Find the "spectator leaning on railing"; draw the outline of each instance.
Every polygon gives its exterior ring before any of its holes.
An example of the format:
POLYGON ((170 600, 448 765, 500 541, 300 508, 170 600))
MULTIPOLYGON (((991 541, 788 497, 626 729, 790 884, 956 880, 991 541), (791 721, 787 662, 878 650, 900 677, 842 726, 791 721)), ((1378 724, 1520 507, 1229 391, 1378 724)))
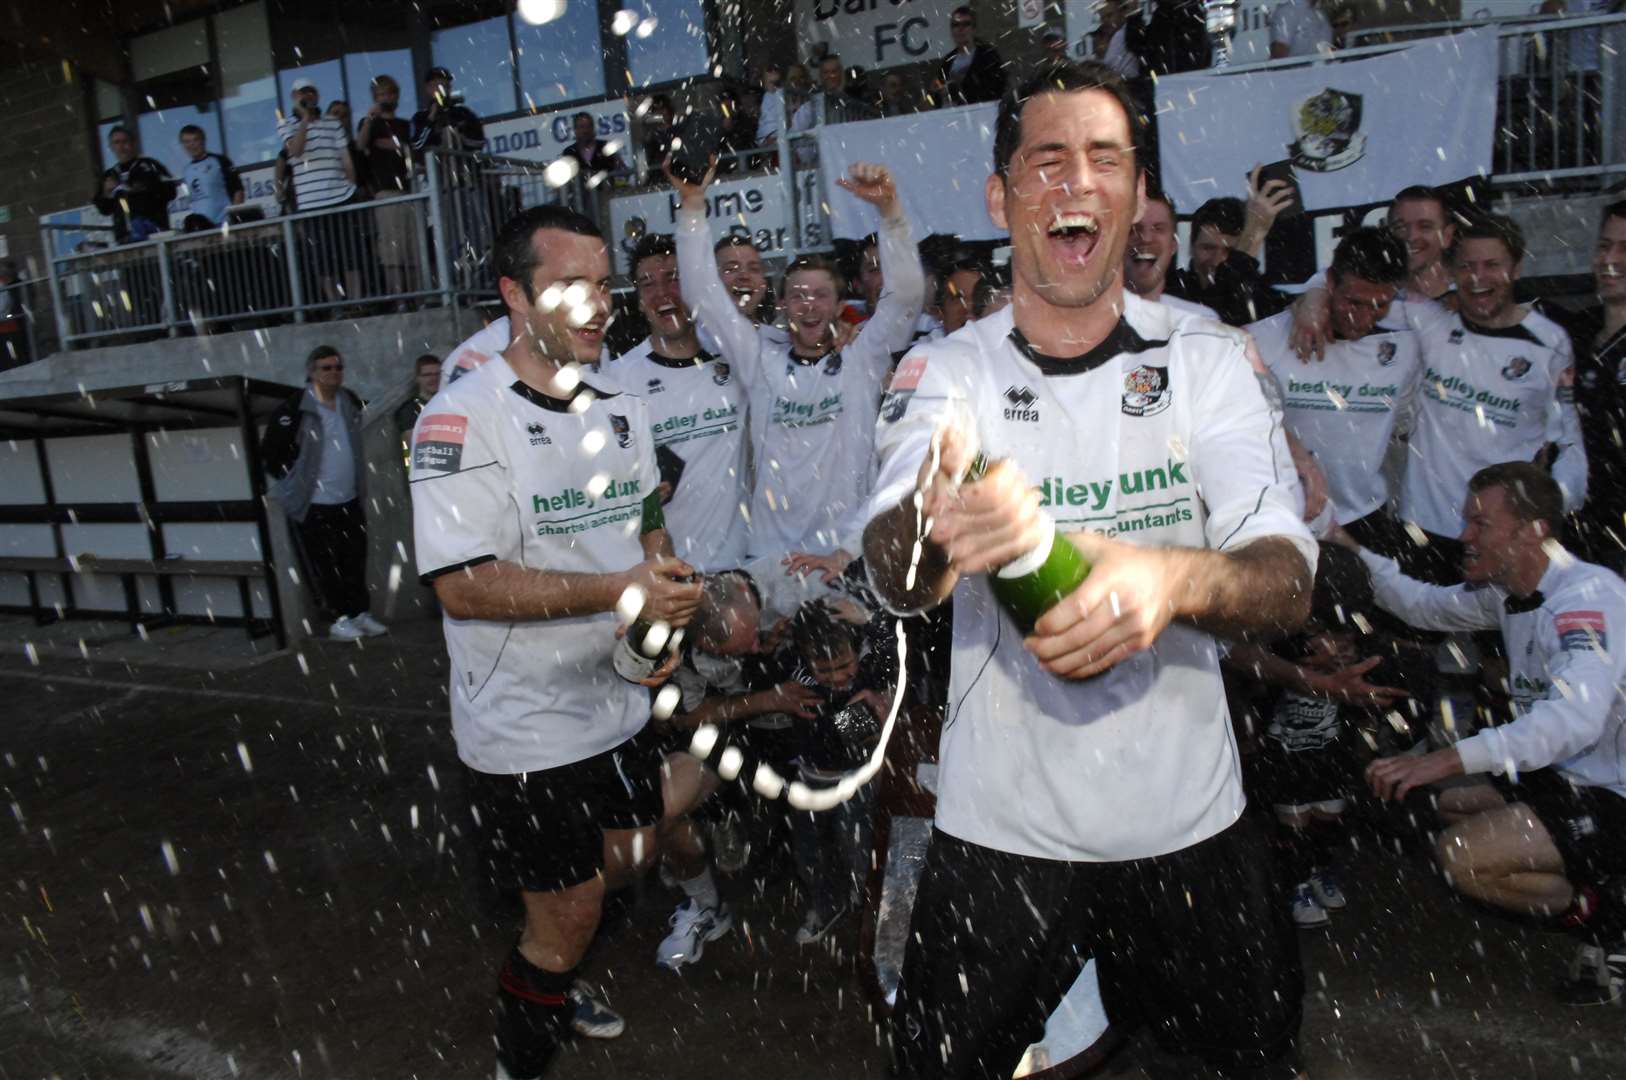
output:
POLYGON ((451 91, 453 76, 445 67, 432 67, 426 74, 424 80, 425 97, 430 104, 413 115, 411 127, 413 149, 421 151, 431 148, 481 150, 486 142, 481 119, 451 91))
POLYGON ((187 191, 189 202, 184 223, 186 228, 215 226, 223 223, 228 206, 243 204, 245 197, 243 185, 232 162, 223 155, 206 151, 206 133, 197 125, 187 125, 179 132, 179 140, 189 159, 182 173, 182 181, 187 191))
POLYGON ((156 160, 137 155, 135 135, 123 125, 117 125, 109 131, 108 144, 115 158, 115 164, 102 173, 100 187, 92 200, 97 209, 112 218, 115 241, 120 244, 144 241, 154 233, 169 229, 168 204, 175 194, 176 184, 164 166, 156 160))

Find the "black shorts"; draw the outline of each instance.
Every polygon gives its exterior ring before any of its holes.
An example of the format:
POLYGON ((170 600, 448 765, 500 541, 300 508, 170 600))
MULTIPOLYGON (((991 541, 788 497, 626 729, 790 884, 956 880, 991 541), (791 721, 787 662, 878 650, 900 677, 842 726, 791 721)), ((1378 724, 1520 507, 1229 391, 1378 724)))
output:
POLYGON ((1573 884, 1596 884, 1612 876, 1626 873, 1626 798, 1608 789, 1573 784, 1553 768, 1545 768, 1521 775, 1515 784, 1500 776, 1493 778, 1494 785, 1510 799, 1528 806, 1546 829, 1564 862, 1566 876, 1573 884))
POLYGON ((1246 817, 1214 837, 1168 855, 1117 863, 1071 863, 1032 858, 986 849, 934 831, 915 905, 892 1028, 899 1076, 912 1079, 1009 1080, 1027 1045, 1041 1038, 1046 1019, 1093 955, 1108 1016, 1120 1032, 1148 1023, 1163 1045, 1200 1056, 1227 1076, 1290 1079, 1299 1073, 1297 1039, 1302 1013, 1303 978, 1288 906, 1280 903, 1275 862, 1253 824, 1246 817))
POLYGON ((1273 807, 1300 807, 1346 800, 1356 791, 1360 772, 1340 733, 1324 747, 1289 751, 1277 740, 1267 735, 1262 742, 1262 750, 1253 766, 1262 773, 1255 789, 1263 793, 1273 807))
POLYGON ((538 892, 555 891, 592 880, 603 868, 604 831, 654 826, 662 816, 660 749, 655 739, 641 732, 619 746, 582 761, 530 773, 499 775, 469 770, 469 799, 483 868, 498 888, 538 892))

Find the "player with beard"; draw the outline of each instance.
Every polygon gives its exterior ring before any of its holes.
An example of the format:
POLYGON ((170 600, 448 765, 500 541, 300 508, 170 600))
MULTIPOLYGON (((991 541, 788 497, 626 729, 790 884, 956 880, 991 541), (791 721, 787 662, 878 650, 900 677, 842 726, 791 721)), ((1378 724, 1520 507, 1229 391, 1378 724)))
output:
MULTIPOLYGON (((432 398, 415 428, 411 480, 418 564, 445 611, 453 733, 465 766, 483 873, 523 896, 525 928, 498 975, 497 1076, 523 1080, 544 1075, 577 1016, 577 970, 595 934, 606 889, 629 882, 652 852, 662 810, 658 752, 643 732, 650 713, 648 692, 619 678, 611 663, 624 598, 642 595, 642 616, 682 627, 697 609, 701 590, 690 565, 673 557, 662 517, 648 413, 638 399, 601 394, 578 374, 599 356, 610 304, 608 251, 593 222, 560 206, 525 210, 506 224, 494 243, 493 262, 512 323, 523 329, 507 349, 432 398)), ((670 662, 650 679, 651 686, 670 673, 670 662)))
POLYGON ((750 508, 751 552, 755 555, 854 553, 862 527, 865 497, 872 487, 874 432, 883 381, 891 369, 892 353, 905 347, 922 304, 925 282, 891 175, 884 167, 859 163, 839 183, 881 213, 881 259, 887 287, 875 312, 845 348, 836 335, 842 283, 832 263, 817 256, 801 257, 787 269, 780 287, 789 330, 755 325, 742 314, 706 252, 705 190, 712 176, 697 185, 667 172, 681 199, 677 245, 683 293, 701 324, 719 339, 722 357, 742 382, 749 402, 755 482, 750 508))
POLYGON ((1178 253, 1179 242, 1176 230, 1176 212, 1171 199, 1166 195, 1149 193, 1143 204, 1142 216, 1134 225, 1125 263, 1125 284, 1129 290, 1145 300, 1162 303, 1178 311, 1219 321, 1214 309, 1165 293, 1168 271, 1178 253))
POLYGON ((1305 620, 1317 547, 1301 522, 1281 429, 1248 366, 1246 335, 1125 295, 1120 274, 1144 190, 1139 111, 1119 77, 1099 63, 1045 68, 1000 107, 986 200, 991 219, 1011 234, 1012 305, 947 339, 915 346, 900 365, 877 434, 881 463, 864 549, 872 584, 895 612, 914 612, 954 599, 951 687, 940 752, 936 825, 914 909, 892 1032, 901 1077, 1007 1077, 1092 954, 1098 963, 1103 1001, 1115 1027, 1143 1023, 1230 1076, 1295 1077, 1302 990, 1296 940, 1262 841, 1242 815, 1244 796, 1213 634, 1279 633, 1305 620), (1083 586, 1050 609, 1027 637, 996 602, 984 575, 1049 543, 1050 529, 1063 529, 1093 568, 1083 586), (976 443, 992 463, 981 479, 962 484, 976 443))

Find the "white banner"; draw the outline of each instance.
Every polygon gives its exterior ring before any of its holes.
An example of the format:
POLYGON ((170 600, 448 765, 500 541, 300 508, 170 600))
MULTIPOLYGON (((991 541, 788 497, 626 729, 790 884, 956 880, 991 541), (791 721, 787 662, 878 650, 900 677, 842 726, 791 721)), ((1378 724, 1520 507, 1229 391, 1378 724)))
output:
MULTIPOLYGON (((801 237, 793 237, 795 224, 781 175, 772 174, 715 182, 706 190, 707 216, 715 240, 729 233, 748 237, 765 258, 772 258, 794 245, 798 252, 829 249, 829 237, 819 205, 816 174, 810 171, 796 174, 797 198, 801 212, 801 237)), ((610 225, 617 274, 630 274, 630 256, 639 239, 647 233, 675 233, 679 204, 678 195, 668 189, 611 198, 610 225)))
POLYGON ((848 66, 860 66, 873 70, 940 58, 954 48, 949 23, 951 11, 964 0, 795 0, 796 38, 804 56, 811 53, 815 45, 824 44, 848 66))
POLYGON ((594 118, 597 139, 618 143, 622 160, 631 167, 633 161, 629 151, 631 123, 625 100, 615 99, 485 124, 486 152, 492 155, 550 162, 561 155, 567 146, 575 141, 574 115, 585 112, 594 118))
POLYGON ((1430 39, 1393 53, 1348 61, 1229 75, 1214 72, 1164 77, 1156 85, 1161 166, 1166 190, 1185 214, 1215 195, 1245 195, 1247 174, 1255 164, 1291 159, 1308 211, 1386 202, 1399 188, 1413 184, 1441 185, 1491 169, 1496 106, 1497 40, 1493 28, 1430 39))
POLYGON ((993 172, 993 142, 997 105, 986 103, 912 115, 827 126, 818 129, 819 159, 833 237, 856 240, 877 229, 877 212, 834 183, 856 162, 880 163, 890 168, 917 239, 933 233, 952 233, 971 241, 1002 239, 1006 235, 987 216, 984 191, 986 178, 993 172))

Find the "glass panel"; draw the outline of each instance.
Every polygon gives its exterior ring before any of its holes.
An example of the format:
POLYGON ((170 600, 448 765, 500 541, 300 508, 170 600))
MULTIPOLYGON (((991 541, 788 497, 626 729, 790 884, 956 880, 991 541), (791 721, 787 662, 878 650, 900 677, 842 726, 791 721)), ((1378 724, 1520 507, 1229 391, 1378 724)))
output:
POLYGON ((121 115, 124 108, 122 95, 117 85, 99 79, 94 81, 96 112, 97 119, 105 119, 121 115))
POLYGON ((482 118, 516 111, 513 84, 513 59, 509 38, 508 17, 501 16, 435 30, 430 34, 433 65, 446 67, 453 75, 453 95, 461 97, 464 104, 482 118))
POLYGON ((378 75, 390 75, 400 86, 400 99, 396 116, 409 121, 418 106, 419 85, 412 66, 410 49, 394 50, 350 53, 344 60, 353 117, 358 125, 371 105, 371 80, 378 75))
POLYGON ((214 16, 222 88, 221 109, 225 135, 225 153, 238 166, 273 160, 280 148, 276 135, 277 88, 273 74, 271 41, 263 4, 256 2, 214 16))
POLYGON ((129 46, 132 78, 138 82, 191 67, 208 64, 209 60, 206 23, 202 18, 131 39, 129 46))
POLYGON ((570 0, 559 18, 540 26, 533 25, 520 18, 514 20, 515 39, 519 57, 522 92, 528 106, 541 107, 559 102, 603 95, 605 91, 604 71, 597 8, 590 0, 570 0))
POLYGON ((644 20, 625 37, 629 72, 634 86, 645 86, 709 73, 710 63, 704 13, 701 0, 636 0, 629 8, 642 13, 644 20))

